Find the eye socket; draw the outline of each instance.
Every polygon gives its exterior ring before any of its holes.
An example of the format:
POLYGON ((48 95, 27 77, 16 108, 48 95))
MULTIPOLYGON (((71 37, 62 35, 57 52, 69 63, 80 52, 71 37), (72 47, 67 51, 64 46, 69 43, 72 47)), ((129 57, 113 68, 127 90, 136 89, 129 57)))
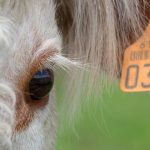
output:
POLYGON ((32 100, 41 100, 47 96, 51 90, 53 86, 54 82, 54 74, 52 70, 46 69, 42 69, 44 70, 41 70, 34 74, 32 78, 29 83, 29 90, 30 96, 32 100))

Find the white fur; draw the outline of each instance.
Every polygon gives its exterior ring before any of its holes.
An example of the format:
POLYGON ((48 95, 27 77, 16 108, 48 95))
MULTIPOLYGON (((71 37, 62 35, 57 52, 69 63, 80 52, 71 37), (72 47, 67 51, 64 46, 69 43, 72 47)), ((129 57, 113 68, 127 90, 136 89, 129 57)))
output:
MULTIPOLYGON (((25 130, 18 132, 14 130, 15 113, 15 109, 16 103, 15 94, 24 94, 17 89, 16 85, 21 74, 26 74, 25 70, 27 70, 34 60, 40 55, 44 53, 47 49, 50 51, 54 49, 60 53, 61 47, 61 39, 58 31, 57 26, 55 19, 55 6, 52 0, 45 1, 27 0, 5 0, 7 1, 2 1, 1 5, 0 14, 2 15, 0 18, 0 43, 6 43, 1 45, 2 49, 0 53, 2 55, 0 67, 3 71, 0 75, 0 80, 10 83, 9 85, 3 84, 5 85, 0 84, 0 150, 50 150, 54 149, 56 121, 55 108, 55 95, 53 90, 50 95, 48 104, 44 107, 34 112, 34 116, 33 120, 25 130), (7 105, 7 98, 9 98, 9 102, 7 105), (1 94, 2 96, 3 99, 1 99, 1 94)), ((24 97, 20 97, 21 99, 24 97)))
POLYGON ((12 129, 14 125, 15 119, 15 109, 16 97, 14 92, 7 83, 4 82, 3 85, 1 82, 0 85, 0 123, 0 149, 7 150, 7 149, 11 149, 12 147, 11 143, 12 129))
POLYGON ((37 111, 35 117, 33 121, 28 128, 24 131, 20 133, 16 133, 13 137, 13 150, 50 150, 54 148, 55 139, 55 135, 56 119, 55 104, 54 91, 52 91, 52 92, 50 95, 49 102, 46 107, 43 108, 45 109, 39 110, 37 111))

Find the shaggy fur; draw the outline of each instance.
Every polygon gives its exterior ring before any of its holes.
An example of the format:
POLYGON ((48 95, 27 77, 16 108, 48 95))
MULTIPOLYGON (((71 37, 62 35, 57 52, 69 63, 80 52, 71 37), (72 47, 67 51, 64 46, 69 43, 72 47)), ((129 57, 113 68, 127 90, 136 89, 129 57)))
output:
POLYGON ((66 71, 71 70, 71 74, 70 81, 66 80, 69 83, 68 90, 66 89, 67 98, 65 97, 63 109, 64 107, 64 110, 69 102, 70 115, 76 113, 80 106, 88 97, 91 92, 96 89, 99 90, 100 83, 97 85, 97 75, 101 74, 106 74, 111 78, 115 78, 120 76, 123 55, 124 51, 123 50, 140 36, 146 26, 148 19, 146 13, 149 6, 148 0, 0 0, 0 44, 1 48, 0 53, 0 82, 0 149, 5 150, 52 150, 54 145, 56 124, 55 105, 55 91, 53 89, 49 96, 49 100, 47 105, 41 108, 33 109, 34 107, 28 104, 25 95, 25 88, 33 74, 38 70, 46 67, 54 70, 55 72, 59 68, 66 71), (83 84, 86 77, 86 95, 82 102, 80 98, 83 91, 83 84), (21 115, 21 120, 26 121, 22 126, 20 123, 20 130, 15 130, 16 122, 19 124, 18 118, 20 119, 21 115), (77 59, 80 63, 76 63, 77 59))

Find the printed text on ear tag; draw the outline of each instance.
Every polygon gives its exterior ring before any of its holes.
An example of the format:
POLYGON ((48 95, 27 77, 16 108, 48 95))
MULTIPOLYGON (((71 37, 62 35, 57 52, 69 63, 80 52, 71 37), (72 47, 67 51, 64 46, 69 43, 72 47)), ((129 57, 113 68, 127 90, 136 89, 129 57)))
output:
POLYGON ((122 72, 121 81, 120 85, 121 89, 125 92, 137 92, 146 91, 150 91, 150 22, 145 32, 141 38, 135 43, 125 50, 123 65, 122 72))

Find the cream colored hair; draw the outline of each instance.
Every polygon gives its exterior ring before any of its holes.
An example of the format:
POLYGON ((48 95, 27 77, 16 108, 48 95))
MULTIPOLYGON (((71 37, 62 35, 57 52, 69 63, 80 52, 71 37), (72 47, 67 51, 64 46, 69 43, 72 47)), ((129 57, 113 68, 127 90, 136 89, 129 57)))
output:
MULTIPOLYGON (((65 99, 71 101, 70 112, 77 113, 80 107, 84 106, 86 100, 91 100, 90 95, 98 92, 100 96, 104 86, 102 79, 108 79, 109 85, 111 81, 120 77, 122 65, 124 50, 131 44, 136 41, 143 32, 147 24, 148 20, 145 14, 146 10, 149 6, 148 0, 82 0, 56 0, 57 4, 57 8, 56 17, 60 30, 63 36, 63 44, 64 52, 68 54, 68 57, 77 58, 81 61, 86 65, 78 72, 74 71, 71 78, 71 84, 69 84, 69 91, 66 92, 72 98, 67 98, 65 99)), ((65 106, 62 108, 68 107, 65 102, 65 106)), ((94 96, 92 96, 92 101, 94 101, 94 96)))

